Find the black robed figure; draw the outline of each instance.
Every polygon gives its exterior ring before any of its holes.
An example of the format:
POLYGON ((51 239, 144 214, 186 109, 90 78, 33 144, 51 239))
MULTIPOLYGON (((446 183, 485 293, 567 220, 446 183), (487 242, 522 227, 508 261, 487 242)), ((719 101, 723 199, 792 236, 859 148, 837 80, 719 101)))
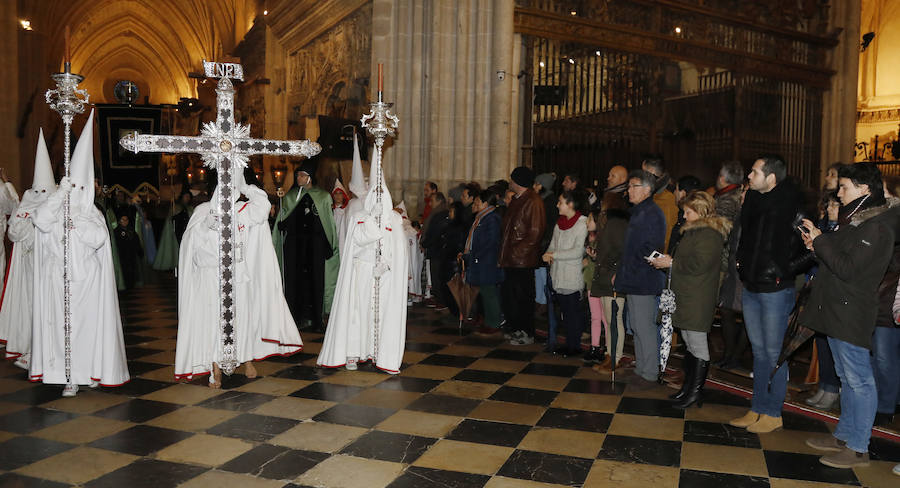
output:
POLYGON ((317 329, 324 329, 323 316, 330 312, 339 263, 337 235, 332 210, 332 199, 328 192, 316 186, 316 162, 306 160, 294 174, 294 184, 283 199, 283 206, 273 230, 273 239, 283 272, 286 299, 294 319, 301 329, 311 327, 317 329))

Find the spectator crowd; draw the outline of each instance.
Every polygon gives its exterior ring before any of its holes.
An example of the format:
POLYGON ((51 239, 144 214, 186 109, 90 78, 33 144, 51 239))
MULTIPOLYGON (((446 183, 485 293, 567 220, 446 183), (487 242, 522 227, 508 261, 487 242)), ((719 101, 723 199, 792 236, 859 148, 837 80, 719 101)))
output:
POLYGON ((484 186, 472 181, 442 192, 434 182, 426 182, 418 243, 425 258, 421 267, 422 293, 410 298, 469 322, 481 336, 503 337, 511 345, 523 346, 544 340, 546 352, 583 358, 600 375, 633 369, 628 388, 643 390, 683 377, 679 391, 671 395, 675 408, 701 407, 710 364, 725 371, 744 371, 753 381, 751 409, 730 424, 756 434, 780 430, 790 367, 784 360, 811 335, 819 374, 818 389, 804 402, 825 412, 840 407, 840 420, 834 433, 808 439, 807 445, 822 452, 821 463, 835 468, 852 468, 869 463, 868 446, 873 425, 892 424, 900 390, 900 185, 900 179, 884 177, 873 163, 835 164, 826 171, 824 188, 817 192, 806 191, 788 173, 784 159, 774 154, 756 158, 749 171, 738 161, 723 162, 714 185, 707 188, 693 175, 671 176, 660 157, 645 157, 639 169, 610 168, 604 188, 585 186, 577 175, 535 174, 529 167, 516 167, 509 178, 484 186), (476 306, 461 310, 448 285, 455 275, 480 290, 476 306), (684 344, 680 372, 665 367, 668 344, 677 352, 679 339, 684 344), (668 316, 678 333, 669 338, 659 318, 668 316), (535 331, 535 318, 547 315, 548 331, 535 331), (632 338, 633 358, 622 354, 627 334, 632 338), (713 326, 720 328, 721 342, 709 340, 713 326))

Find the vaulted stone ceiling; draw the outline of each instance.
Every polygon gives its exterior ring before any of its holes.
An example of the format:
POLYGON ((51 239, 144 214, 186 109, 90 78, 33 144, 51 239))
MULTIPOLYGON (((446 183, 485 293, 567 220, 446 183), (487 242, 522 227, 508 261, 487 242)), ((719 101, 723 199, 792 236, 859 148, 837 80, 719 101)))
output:
POLYGON ((31 20, 35 32, 44 35, 45 51, 50 69, 59 69, 64 55, 64 26, 71 26, 71 50, 73 71, 85 76, 84 86, 92 95, 92 100, 114 102, 112 89, 116 81, 124 79, 135 81, 144 96, 149 94, 151 103, 177 103, 179 97, 196 97, 196 84, 187 74, 201 70, 201 59, 218 60, 230 54, 252 25, 254 18, 262 13, 261 0, 30 0, 20 2, 20 15, 31 20))

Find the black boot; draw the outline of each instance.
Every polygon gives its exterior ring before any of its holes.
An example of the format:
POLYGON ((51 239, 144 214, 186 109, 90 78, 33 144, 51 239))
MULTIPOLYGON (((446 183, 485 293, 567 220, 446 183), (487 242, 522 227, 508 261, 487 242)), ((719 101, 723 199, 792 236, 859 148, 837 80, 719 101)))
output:
POLYGON ((670 399, 681 400, 687 393, 690 387, 690 383, 693 372, 696 367, 696 359, 690 352, 686 350, 682 361, 684 377, 681 389, 676 393, 669 396, 670 399))
POLYGON ((696 403, 698 407, 702 407, 703 400, 702 395, 703 387, 706 380, 710 361, 694 358, 695 364, 691 378, 690 384, 690 388, 685 396, 673 406, 680 409, 685 409, 696 403))
POLYGON ((591 363, 599 364, 604 361, 605 356, 605 352, 603 346, 591 346, 588 351, 583 358, 584 363, 592 364, 591 363))

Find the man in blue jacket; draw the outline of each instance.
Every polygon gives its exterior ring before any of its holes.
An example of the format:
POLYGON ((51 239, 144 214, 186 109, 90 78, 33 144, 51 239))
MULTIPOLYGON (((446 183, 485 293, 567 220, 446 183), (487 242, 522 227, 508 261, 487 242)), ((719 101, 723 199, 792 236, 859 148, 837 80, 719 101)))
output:
POLYGON ((665 274, 650 265, 645 258, 655 251, 662 251, 665 245, 666 223, 664 214, 651 197, 656 179, 652 174, 637 169, 630 174, 627 191, 629 200, 632 205, 630 221, 626 230, 622 257, 614 282, 615 291, 626 294, 627 306, 626 321, 633 332, 636 363, 635 369, 636 375, 631 387, 640 390, 655 386, 659 371, 658 365, 659 335, 656 321, 657 311, 657 298, 662 291, 665 274))

